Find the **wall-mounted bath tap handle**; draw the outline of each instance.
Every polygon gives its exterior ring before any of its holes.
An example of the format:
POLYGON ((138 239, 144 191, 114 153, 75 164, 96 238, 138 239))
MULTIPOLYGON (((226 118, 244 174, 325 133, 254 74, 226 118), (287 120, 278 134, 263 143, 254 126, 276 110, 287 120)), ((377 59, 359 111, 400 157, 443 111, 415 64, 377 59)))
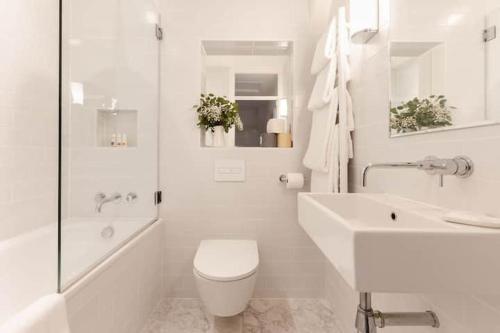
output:
POLYGON ((131 204, 136 202, 138 197, 136 193, 132 192, 131 192, 127 194, 126 198, 126 202, 130 204, 131 204))
POLYGON ((454 158, 450 159, 441 159, 433 156, 429 156, 423 161, 421 161, 424 165, 418 168, 425 171, 431 175, 439 175, 439 186, 442 187, 444 186, 444 175, 453 175, 462 178, 466 178, 470 176, 473 172, 473 163, 471 159, 465 156, 458 156, 454 158))

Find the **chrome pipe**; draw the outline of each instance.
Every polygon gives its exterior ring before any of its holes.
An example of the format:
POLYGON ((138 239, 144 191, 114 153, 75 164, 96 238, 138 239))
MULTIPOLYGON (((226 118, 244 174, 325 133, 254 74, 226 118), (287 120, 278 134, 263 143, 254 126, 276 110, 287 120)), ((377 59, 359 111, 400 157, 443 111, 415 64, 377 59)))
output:
POLYGON ((355 322, 355 327, 358 333, 376 333, 377 329, 375 319, 375 313, 372 308, 371 301, 371 293, 360 293, 359 301, 359 305, 357 311, 355 322))
POLYGON ((362 175, 362 187, 366 187, 368 171, 371 169, 376 168, 416 168, 419 166, 417 163, 409 162, 396 162, 392 163, 374 163, 376 164, 371 163, 366 166, 363 170, 362 175))
POLYGON ((403 326, 428 327, 439 328, 440 324, 437 316, 433 311, 419 312, 391 312, 385 313, 378 311, 374 311, 372 308, 372 301, 370 293, 360 293, 359 302, 355 323, 355 327, 358 333, 377 333, 377 329, 392 326, 396 326, 405 327, 403 326))
POLYGON ((384 313, 377 311, 375 313, 375 323, 378 328, 382 328, 390 326, 423 326, 428 327, 439 328, 440 324, 437 315, 433 311, 419 312, 408 312, 404 313, 402 312, 384 313))

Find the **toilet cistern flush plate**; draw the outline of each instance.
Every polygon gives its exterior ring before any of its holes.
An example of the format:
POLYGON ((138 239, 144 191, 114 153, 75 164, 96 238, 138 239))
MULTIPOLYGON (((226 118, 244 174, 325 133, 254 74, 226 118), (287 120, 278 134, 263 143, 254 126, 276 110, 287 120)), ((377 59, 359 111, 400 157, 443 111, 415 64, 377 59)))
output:
POLYGON ((345 280, 353 289, 362 292, 416 293, 425 292, 491 293, 500 294, 498 283, 500 275, 500 230, 452 224, 442 220, 445 209, 439 207, 386 194, 328 194, 300 193, 298 197, 298 218, 300 224, 345 280))
POLYGON ((216 160, 214 164, 214 180, 217 182, 245 182, 245 160, 234 160, 224 159, 222 160, 216 160))

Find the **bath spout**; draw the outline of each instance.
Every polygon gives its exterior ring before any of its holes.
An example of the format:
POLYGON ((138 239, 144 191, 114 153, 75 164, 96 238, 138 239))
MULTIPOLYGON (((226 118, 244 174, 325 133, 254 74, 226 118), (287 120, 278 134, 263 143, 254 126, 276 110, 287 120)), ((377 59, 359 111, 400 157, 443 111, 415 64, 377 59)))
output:
POLYGON ((375 168, 413 168, 424 171, 430 175, 439 175, 440 183, 441 188, 443 185, 443 177, 446 175, 453 175, 462 178, 468 178, 473 172, 473 163, 471 159, 465 156, 459 156, 449 159, 445 159, 429 156, 422 160, 414 162, 379 163, 373 164, 369 164, 363 169, 362 176, 362 186, 366 187, 368 173, 370 169, 375 168))
POLYGON ((110 197, 106 197, 106 195, 102 193, 98 193, 95 197, 96 207, 96 211, 97 213, 101 213, 103 205, 110 202, 114 202, 118 201, 122 198, 121 194, 117 193, 112 194, 110 197))
POLYGON ((410 162, 396 162, 394 163, 379 163, 373 164, 371 163, 366 166, 363 170, 362 175, 362 186, 366 188, 367 180, 367 176, 370 169, 375 168, 418 168, 419 164, 418 163, 410 162))

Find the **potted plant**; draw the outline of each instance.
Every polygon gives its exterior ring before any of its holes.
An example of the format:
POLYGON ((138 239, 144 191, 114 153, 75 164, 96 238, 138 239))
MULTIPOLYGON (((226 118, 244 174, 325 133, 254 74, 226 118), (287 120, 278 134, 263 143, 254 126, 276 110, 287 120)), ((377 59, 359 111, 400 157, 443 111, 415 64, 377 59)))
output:
POLYGON ((225 145, 225 135, 234 127, 239 130, 243 130, 243 126, 239 114, 239 108, 237 103, 229 101, 226 97, 216 96, 211 93, 209 95, 201 94, 200 100, 200 104, 194 106, 198 115, 198 126, 204 130, 205 134, 205 141, 206 145, 219 147, 225 145))
POLYGON ((391 111, 390 127, 398 133, 402 133, 413 132, 427 129, 431 129, 453 125, 452 124, 451 110, 456 108, 455 107, 447 105, 447 99, 442 95, 437 96, 432 95, 428 98, 420 99, 416 97, 413 99, 396 107, 391 108, 390 113, 391 111))

